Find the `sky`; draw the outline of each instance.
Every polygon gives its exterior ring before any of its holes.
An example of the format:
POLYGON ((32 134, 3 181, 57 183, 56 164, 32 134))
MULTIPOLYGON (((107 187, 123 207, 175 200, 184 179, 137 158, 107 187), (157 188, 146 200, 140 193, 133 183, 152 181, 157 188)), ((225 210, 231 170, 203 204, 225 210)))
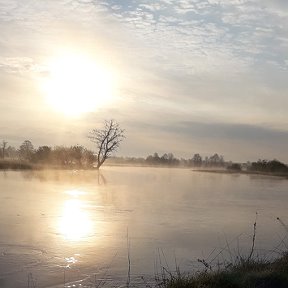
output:
POLYGON ((161 154, 171 152, 177 157, 192 158, 194 152, 206 156, 216 153, 224 156, 225 160, 240 161, 255 161, 259 159, 277 159, 288 163, 288 2, 284 0, 133 0, 93 0, 0 0, 0 137, 16 148, 26 139, 31 140, 35 147, 43 145, 80 145, 94 149, 87 136, 92 129, 100 128, 104 120, 115 119, 125 131, 126 137, 118 152, 119 156, 146 156, 155 152, 161 154))

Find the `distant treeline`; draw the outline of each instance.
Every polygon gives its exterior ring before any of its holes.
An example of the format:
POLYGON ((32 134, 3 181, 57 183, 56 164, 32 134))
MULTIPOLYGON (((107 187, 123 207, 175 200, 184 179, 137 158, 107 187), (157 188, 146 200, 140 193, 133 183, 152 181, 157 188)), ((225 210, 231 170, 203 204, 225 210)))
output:
POLYGON ((156 152, 152 155, 150 155, 145 158, 127 157, 112 157, 108 161, 108 163, 123 164, 139 165, 158 166, 168 166, 195 167, 225 167, 226 164, 223 156, 216 153, 210 156, 202 157, 200 154, 196 153, 191 159, 177 158, 171 153, 165 153, 161 156, 156 152))
MULTIPOLYGON (((5 161, 2 161, 2 165, 8 165, 8 160, 10 163, 8 167, 15 165, 15 161, 21 161, 19 162, 29 163, 37 165, 50 165, 62 167, 68 167, 87 168, 92 167, 96 159, 96 158, 93 152, 79 145, 69 146, 71 147, 59 146, 52 147, 46 146, 39 146, 36 150, 30 140, 25 140, 18 149, 10 146, 3 148, 4 140, 0 152, 0 157, 5 161)), ((21 169, 22 166, 18 167, 21 169)), ((1 163, 0 166, 1 169, 1 163)))
POLYGON ((166 153, 161 156, 157 153, 155 153, 145 158, 129 157, 113 157, 106 162, 111 163, 109 164, 128 165, 158 166, 177 167, 187 167, 203 169, 207 169, 220 168, 228 170, 233 172, 240 172, 242 171, 253 172, 281 174, 288 174, 288 166, 281 162, 275 159, 270 161, 268 160, 259 160, 256 162, 236 163, 229 161, 225 161, 223 156, 216 153, 210 156, 203 157, 198 153, 194 154, 192 158, 188 159, 181 158, 179 159, 174 157, 173 153, 166 153))
MULTIPOLYGON (((31 141, 25 140, 18 149, 7 145, 8 142, 3 141, 0 147, 0 157, 3 159, 0 162, 0 169, 8 168, 15 169, 29 169, 30 165, 49 166, 68 168, 93 168, 96 161, 96 156, 94 152, 80 145, 76 145, 67 147, 63 146, 54 146, 56 147, 44 146, 34 147, 31 141)), ((165 153, 161 156, 157 152, 144 158, 142 157, 112 157, 107 160, 105 164, 116 165, 160 166, 171 167, 187 167, 203 169, 221 168, 236 172, 245 171, 280 174, 288 174, 288 166, 277 160, 258 160, 257 162, 235 163, 229 161, 225 161, 223 156, 215 153, 210 156, 203 157, 199 153, 195 153, 190 159, 177 158, 171 153, 165 153)))
MULTIPOLYGON (((46 145, 44 146, 39 146, 36 150, 30 140, 25 140, 18 149, 11 146, 7 146, 7 142, 3 141, 0 150, 0 158, 8 160, 17 160, 28 163, 46 165, 51 165, 69 167, 92 167, 96 160, 96 156, 91 150, 79 145, 69 146, 71 147, 59 146, 51 147, 46 145)), ((167 166, 206 167, 223 167, 226 165, 223 156, 216 153, 208 157, 203 158, 200 154, 196 153, 191 159, 178 159, 171 153, 164 153, 161 157, 157 152, 145 158, 127 157, 112 157, 106 161, 109 164, 129 164, 138 165, 161 166, 167 166)))
POLYGON ((288 166, 283 163, 275 159, 271 161, 265 160, 259 160, 256 162, 252 162, 251 165, 249 165, 248 169, 251 171, 256 171, 270 173, 288 173, 288 166))

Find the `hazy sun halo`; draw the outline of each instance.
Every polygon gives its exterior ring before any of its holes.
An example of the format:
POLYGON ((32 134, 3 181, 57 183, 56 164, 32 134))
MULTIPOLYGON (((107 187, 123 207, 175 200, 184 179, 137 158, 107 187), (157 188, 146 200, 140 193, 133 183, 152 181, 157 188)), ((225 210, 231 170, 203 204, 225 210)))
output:
POLYGON ((91 58, 78 55, 65 55, 53 60, 49 65, 49 75, 44 84, 44 88, 47 102, 55 109, 67 115, 78 115, 83 113, 92 111, 106 104, 111 101, 113 92, 114 81, 112 73, 97 63, 91 58))

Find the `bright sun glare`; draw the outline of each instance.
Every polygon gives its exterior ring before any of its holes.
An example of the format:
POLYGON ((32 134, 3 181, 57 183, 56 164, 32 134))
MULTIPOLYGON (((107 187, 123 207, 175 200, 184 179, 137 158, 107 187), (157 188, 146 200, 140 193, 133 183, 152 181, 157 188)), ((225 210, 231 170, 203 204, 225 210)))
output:
POLYGON ((78 199, 70 199, 65 202, 63 212, 59 224, 59 232, 63 235, 65 239, 72 241, 77 241, 84 240, 92 231, 92 222, 88 214, 83 207, 82 201, 78 199))
POLYGON ((111 71, 97 63, 91 58, 79 55, 70 54, 54 59, 49 65, 49 75, 44 84, 44 88, 48 104, 52 106, 54 109, 67 115, 73 116, 92 111, 103 106, 112 100, 114 82, 114 78, 111 71))

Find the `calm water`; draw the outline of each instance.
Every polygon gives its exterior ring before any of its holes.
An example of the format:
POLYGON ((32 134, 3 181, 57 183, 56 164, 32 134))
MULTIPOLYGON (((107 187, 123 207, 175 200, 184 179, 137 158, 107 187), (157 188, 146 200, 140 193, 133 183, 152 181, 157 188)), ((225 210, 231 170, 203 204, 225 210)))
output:
POLYGON ((229 250, 225 257, 232 253, 247 253, 251 244, 256 211, 258 213, 256 242, 257 252, 270 256, 269 249, 276 247, 285 235, 285 227, 275 218, 280 217, 284 223, 288 223, 288 181, 280 178, 240 175, 231 175, 195 172, 185 169, 104 167, 100 174, 95 171, 76 171, 0 172, 0 287, 41 287, 72 287, 94 287, 104 281, 110 285, 125 285, 127 276, 128 266, 127 254, 130 254, 131 266, 131 281, 145 284, 141 276, 148 281, 163 265, 171 270, 175 269, 175 260, 183 271, 195 268, 197 264, 197 258, 212 260, 224 248, 229 250))

